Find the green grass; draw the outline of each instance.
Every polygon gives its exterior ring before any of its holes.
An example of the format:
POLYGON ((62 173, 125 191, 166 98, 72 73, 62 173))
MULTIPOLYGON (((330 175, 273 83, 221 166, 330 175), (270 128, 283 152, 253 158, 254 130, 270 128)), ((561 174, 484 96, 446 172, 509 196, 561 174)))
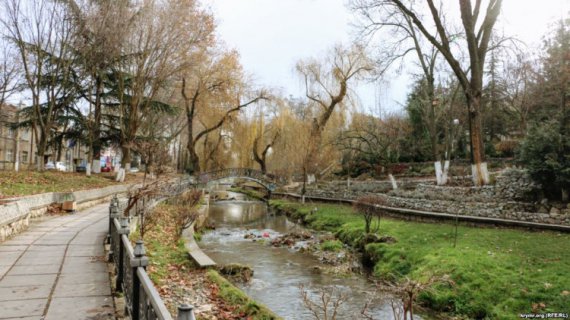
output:
POLYGON ((228 190, 228 191, 245 194, 247 196, 250 198, 263 201, 264 199, 265 194, 261 192, 249 189, 246 189, 238 187, 233 187, 229 189, 228 190))
POLYGON ((218 285, 219 289, 219 296, 227 302, 235 306, 240 306, 239 311, 243 312, 246 315, 247 319, 260 320, 281 319, 273 313, 273 312, 263 305, 256 302, 246 295, 246 294, 223 277, 215 270, 212 269, 207 272, 208 279, 218 285))
MULTIPOLYGON (((545 307, 537 312, 570 312, 570 241, 570 235, 553 232, 533 232, 521 230, 458 226, 457 248, 453 248, 454 225, 445 223, 421 223, 382 218, 379 234, 396 237, 397 243, 371 243, 364 248, 374 265, 373 274, 378 278, 397 281, 406 277, 423 281, 431 276, 449 276, 455 284, 437 285, 417 297, 420 303, 434 310, 480 319, 518 319, 518 313, 531 313, 533 304, 545 303, 545 307)), ((356 247, 364 233, 364 219, 355 214, 351 206, 327 204, 302 204, 273 199, 269 204, 287 212, 293 217, 303 219, 311 228, 335 232, 340 240, 356 247), (316 213, 309 213, 315 206, 319 208, 316 213)))
POLYGON ((343 244, 341 241, 337 240, 327 240, 320 244, 320 246, 321 250, 326 251, 330 251, 335 252, 339 251, 343 248, 343 244))
POLYGON ((112 174, 107 173, 103 174, 95 175, 88 177, 83 173, 67 173, 52 171, 41 172, 31 171, 22 171, 18 172, 8 171, 0 171, 0 196, 18 196, 27 195, 50 192, 64 192, 81 190, 94 188, 98 188, 118 184, 112 178, 112 174))

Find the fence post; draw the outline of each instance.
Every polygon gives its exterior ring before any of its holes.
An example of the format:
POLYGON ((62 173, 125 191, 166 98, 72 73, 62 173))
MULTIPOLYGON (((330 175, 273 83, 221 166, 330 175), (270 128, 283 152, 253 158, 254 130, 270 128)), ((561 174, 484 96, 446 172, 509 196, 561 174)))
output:
POLYGON ((192 305, 184 304, 178 306, 178 311, 177 320, 195 320, 195 318, 192 305))
POLYGON ((107 238, 105 243, 110 244, 111 242, 111 237, 113 218, 112 219, 113 211, 116 205, 114 199, 115 198, 111 199, 109 209, 109 222, 107 238))
POLYGON ((121 216, 120 219, 120 223, 121 229, 117 231, 119 235, 119 258, 117 272, 116 285, 116 289, 119 293, 123 291, 122 285, 124 274, 124 268, 125 270, 124 262, 124 258, 125 250, 124 245, 122 239, 122 234, 129 235, 129 223, 127 217, 121 216))
POLYGON ((115 203, 115 205, 110 207, 109 228, 109 236, 108 234, 109 239, 108 243, 110 244, 109 253, 109 262, 112 262, 114 258, 114 253, 113 234, 114 232, 118 232, 120 231, 115 229, 113 233, 114 225, 114 219, 118 219, 120 217, 119 212, 118 202, 113 202, 112 200, 111 204, 115 203))
POLYGON ((148 264, 148 259, 145 254, 144 244, 142 240, 138 240, 133 251, 134 257, 130 259, 130 264, 132 275, 133 282, 132 299, 132 309, 131 320, 139 320, 140 316, 140 280, 137 274, 137 269, 140 267, 145 268, 148 264))

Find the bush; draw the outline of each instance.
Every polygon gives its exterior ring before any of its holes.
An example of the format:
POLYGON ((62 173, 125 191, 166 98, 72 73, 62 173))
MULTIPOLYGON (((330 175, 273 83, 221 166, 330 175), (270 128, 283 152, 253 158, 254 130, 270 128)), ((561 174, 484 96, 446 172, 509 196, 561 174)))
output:
POLYGON ((395 175, 401 174, 406 172, 408 170, 409 166, 405 164, 395 164, 391 166, 390 165, 389 172, 395 175))
POLYGON ((377 222, 375 227, 374 227, 372 232, 374 233, 378 232, 380 223, 380 217, 381 209, 376 206, 385 206, 385 199, 381 197, 372 195, 367 195, 358 198, 354 205, 356 211, 362 214, 365 221, 365 233, 371 233, 372 222, 376 216, 377 222))
POLYGON ((561 134, 560 123, 556 120, 541 123, 531 128, 521 146, 519 158, 527 168, 531 177, 537 182, 540 183, 547 196, 559 199, 562 194, 563 201, 570 188, 570 155, 570 137, 561 134))
POLYGON ((513 140, 505 140, 496 144, 496 149, 499 155, 503 157, 513 157, 519 149, 519 145, 520 145, 519 141, 513 140))

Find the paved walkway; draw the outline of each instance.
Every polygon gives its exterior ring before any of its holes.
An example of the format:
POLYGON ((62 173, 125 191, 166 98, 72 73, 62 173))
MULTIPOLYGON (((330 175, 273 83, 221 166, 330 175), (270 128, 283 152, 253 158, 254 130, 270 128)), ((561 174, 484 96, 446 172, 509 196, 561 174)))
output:
POLYGON ((72 319, 114 319, 114 308, 110 288, 110 282, 104 257, 104 248, 103 243, 107 233, 108 223, 108 204, 102 204, 74 214, 51 218, 34 224, 26 231, 0 244, 0 319, 42 319, 49 320, 72 319))

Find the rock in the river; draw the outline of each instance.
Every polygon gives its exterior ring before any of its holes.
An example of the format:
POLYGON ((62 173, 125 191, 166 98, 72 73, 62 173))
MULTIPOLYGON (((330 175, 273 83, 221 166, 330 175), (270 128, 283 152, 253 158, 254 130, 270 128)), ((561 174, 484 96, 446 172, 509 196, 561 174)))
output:
POLYGON ((219 266, 218 271, 232 280, 236 281, 245 282, 249 282, 253 276, 254 270, 250 266, 238 264, 226 264, 228 265, 219 266))

